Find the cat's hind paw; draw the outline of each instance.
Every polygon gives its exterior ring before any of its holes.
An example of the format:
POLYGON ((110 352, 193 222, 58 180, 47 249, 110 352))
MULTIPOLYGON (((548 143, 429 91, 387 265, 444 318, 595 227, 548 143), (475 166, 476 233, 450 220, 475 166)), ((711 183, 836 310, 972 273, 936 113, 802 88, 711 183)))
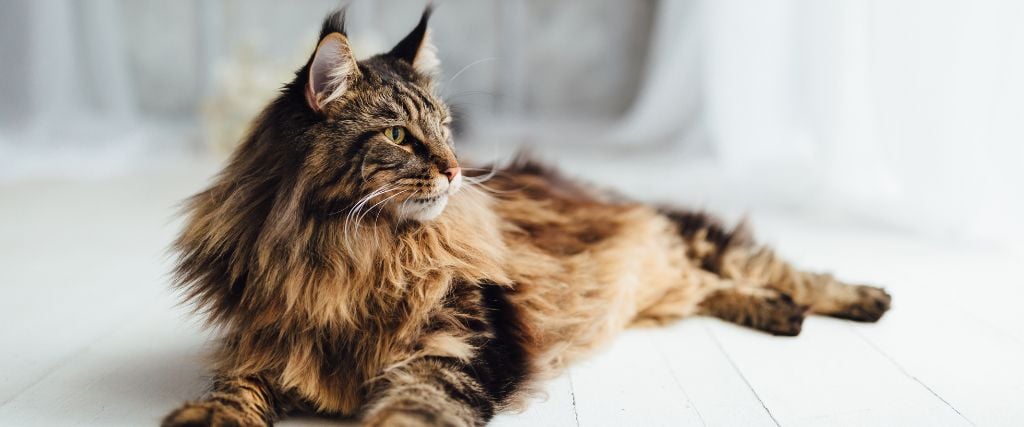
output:
POLYGON ((834 317, 850 320, 864 322, 876 322, 890 309, 892 298, 884 289, 876 287, 861 285, 856 285, 857 300, 843 307, 838 311, 828 314, 834 317))
POLYGON ((777 336, 797 336, 801 332, 803 322, 806 317, 808 310, 807 306, 800 305, 794 302, 792 298, 785 294, 781 293, 778 296, 765 299, 760 309, 759 320, 755 324, 749 325, 777 336))

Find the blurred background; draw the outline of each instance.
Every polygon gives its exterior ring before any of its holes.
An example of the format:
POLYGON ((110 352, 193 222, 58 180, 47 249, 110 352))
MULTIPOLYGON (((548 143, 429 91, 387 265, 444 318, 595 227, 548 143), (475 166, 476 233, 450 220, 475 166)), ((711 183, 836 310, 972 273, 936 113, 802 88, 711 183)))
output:
MULTIPOLYGON (((639 1, 444 0, 431 23, 443 63, 443 95, 461 115, 459 146, 464 157, 489 162, 529 145, 535 155, 593 181, 615 186, 642 199, 675 202, 738 214, 771 211, 832 221, 853 221, 950 241, 1017 247, 1024 234, 1024 106, 1024 4, 1013 0, 951 1, 902 0, 846 1, 645 0, 639 1)), ((306 59, 314 46, 318 23, 338 1, 3 0, 0 13, 0 184, 46 179, 95 180, 218 164, 238 141, 248 122, 306 59)), ((355 1, 348 16, 356 54, 364 57, 387 49, 411 28, 423 6, 423 1, 355 1)))

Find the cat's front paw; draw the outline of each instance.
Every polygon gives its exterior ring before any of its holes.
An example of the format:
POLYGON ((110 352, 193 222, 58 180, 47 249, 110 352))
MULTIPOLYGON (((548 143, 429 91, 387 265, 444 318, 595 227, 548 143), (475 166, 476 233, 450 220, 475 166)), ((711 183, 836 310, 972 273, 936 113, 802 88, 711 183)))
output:
POLYGON ((892 298, 884 289, 870 286, 856 285, 856 292, 857 297, 855 301, 847 305, 831 315, 835 317, 856 321, 869 322, 876 322, 890 309, 892 298))
POLYGON ((236 410, 217 402, 205 401, 201 402, 190 402, 165 417, 161 424, 162 427, 241 427, 266 425, 252 420, 246 420, 244 416, 236 410))

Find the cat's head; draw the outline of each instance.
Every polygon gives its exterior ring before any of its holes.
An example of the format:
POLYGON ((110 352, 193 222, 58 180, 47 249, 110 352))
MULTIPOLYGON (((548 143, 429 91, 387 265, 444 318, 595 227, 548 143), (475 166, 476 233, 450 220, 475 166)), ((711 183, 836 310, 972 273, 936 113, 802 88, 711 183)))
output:
MULTIPOLYGON (((438 72, 439 62, 428 35, 427 24, 431 11, 428 7, 414 29, 388 52, 357 61, 350 46, 344 27, 344 11, 336 12, 325 19, 316 48, 307 63, 264 115, 257 126, 269 129, 274 136, 268 143, 279 146, 273 152, 294 166, 291 172, 297 175, 295 182, 307 189, 305 210, 318 210, 314 215, 334 215, 352 220, 366 214, 377 219, 382 214, 398 220, 429 221, 442 213, 450 196, 459 190, 463 177, 453 149, 450 111, 436 92, 434 79, 438 72)), ((243 146, 240 150, 260 148, 243 146)))

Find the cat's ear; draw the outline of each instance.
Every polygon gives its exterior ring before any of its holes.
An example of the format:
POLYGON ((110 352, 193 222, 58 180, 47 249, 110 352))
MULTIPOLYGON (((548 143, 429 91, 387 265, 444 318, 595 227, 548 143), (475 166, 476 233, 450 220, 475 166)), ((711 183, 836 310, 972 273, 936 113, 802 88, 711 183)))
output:
POLYGON ((417 26, 390 51, 388 55, 398 59, 403 60, 412 65, 418 72, 430 76, 436 76, 440 70, 440 61, 437 55, 437 50, 430 40, 430 32, 426 26, 432 13, 432 6, 428 5, 424 11, 417 26))
POLYGON ((341 32, 330 32, 322 37, 310 63, 309 72, 306 88, 306 98, 309 105, 314 111, 322 111, 326 104, 342 96, 360 76, 357 62, 352 52, 346 35, 341 32))

